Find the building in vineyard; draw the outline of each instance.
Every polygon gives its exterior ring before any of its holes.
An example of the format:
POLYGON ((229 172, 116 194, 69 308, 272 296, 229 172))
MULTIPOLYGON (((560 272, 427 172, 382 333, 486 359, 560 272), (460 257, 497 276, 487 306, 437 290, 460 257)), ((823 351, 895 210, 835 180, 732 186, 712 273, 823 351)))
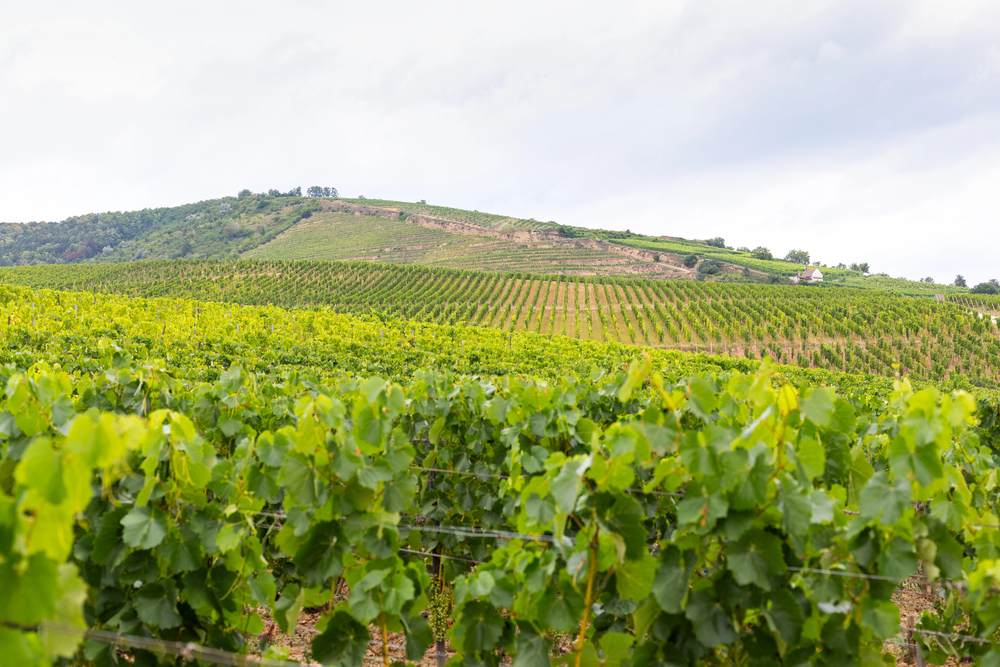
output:
POLYGON ((817 268, 813 267, 811 268, 805 268, 802 273, 798 274, 793 280, 797 283, 800 282, 823 282, 823 273, 817 268))

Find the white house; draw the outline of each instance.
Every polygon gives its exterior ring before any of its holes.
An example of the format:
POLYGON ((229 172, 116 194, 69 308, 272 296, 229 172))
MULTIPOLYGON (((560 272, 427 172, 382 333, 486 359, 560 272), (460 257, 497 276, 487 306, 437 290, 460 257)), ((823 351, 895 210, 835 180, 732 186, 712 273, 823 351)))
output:
POLYGON ((817 268, 813 267, 811 268, 807 268, 796 277, 802 282, 823 282, 823 273, 817 268))

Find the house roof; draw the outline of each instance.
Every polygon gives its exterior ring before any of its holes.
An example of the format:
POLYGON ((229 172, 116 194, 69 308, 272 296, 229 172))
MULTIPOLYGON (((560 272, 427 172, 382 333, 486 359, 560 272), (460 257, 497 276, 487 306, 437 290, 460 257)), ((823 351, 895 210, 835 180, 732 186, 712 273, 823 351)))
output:
POLYGON ((800 277, 809 278, 817 275, 822 277, 822 274, 818 268, 809 268, 804 270, 800 277))

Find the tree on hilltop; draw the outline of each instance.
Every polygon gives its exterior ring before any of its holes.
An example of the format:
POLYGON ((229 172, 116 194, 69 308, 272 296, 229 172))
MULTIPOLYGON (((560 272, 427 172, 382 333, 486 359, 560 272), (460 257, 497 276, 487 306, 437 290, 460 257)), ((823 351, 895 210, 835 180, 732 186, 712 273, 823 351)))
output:
POLYGON ((771 252, 768 248, 761 246, 757 246, 751 253, 754 258, 760 260, 765 260, 769 261, 773 259, 773 256, 771 252))
POLYGON ((339 194, 336 188, 330 187, 312 186, 307 189, 307 196, 312 197, 338 197, 339 194))
POLYGON ((793 263, 807 265, 810 263, 810 253, 803 250, 790 250, 783 260, 793 263))
POLYGON ((706 245, 719 248, 725 248, 725 241, 723 237, 717 237, 704 241, 706 245))
POLYGON ((967 287, 967 282, 963 275, 958 274, 955 279, 953 285, 960 287, 967 287))

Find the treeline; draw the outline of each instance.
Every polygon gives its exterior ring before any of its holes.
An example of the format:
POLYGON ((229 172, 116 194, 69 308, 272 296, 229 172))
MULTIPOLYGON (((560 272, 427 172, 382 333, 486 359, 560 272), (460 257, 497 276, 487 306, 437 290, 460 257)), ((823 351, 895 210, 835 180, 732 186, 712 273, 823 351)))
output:
MULTIPOLYGON (((154 258, 163 259, 193 256, 202 257, 226 256, 234 251, 241 252, 269 240, 292 224, 318 210, 318 204, 302 196, 302 187, 297 187, 285 192, 274 189, 256 194, 244 189, 236 196, 176 206, 128 212, 91 213, 67 218, 58 222, 0 223, 0 266, 77 263, 91 261, 129 261, 154 258)), ((313 186, 307 189, 308 198, 339 196, 336 188, 313 186)))

